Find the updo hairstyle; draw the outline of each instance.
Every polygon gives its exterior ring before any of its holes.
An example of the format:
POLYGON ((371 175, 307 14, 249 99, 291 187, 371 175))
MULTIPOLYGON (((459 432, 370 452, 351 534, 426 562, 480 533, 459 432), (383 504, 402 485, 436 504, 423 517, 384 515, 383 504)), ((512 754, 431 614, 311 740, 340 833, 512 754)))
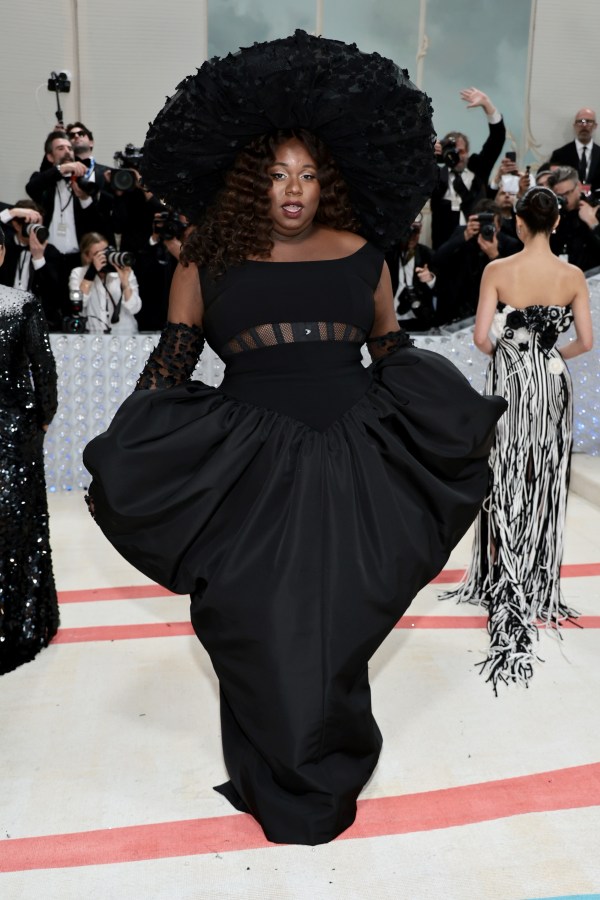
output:
POLYGON ((533 186, 516 202, 515 212, 526 224, 531 234, 543 233, 548 235, 552 232, 559 214, 559 204, 556 194, 549 188, 541 186, 533 186))

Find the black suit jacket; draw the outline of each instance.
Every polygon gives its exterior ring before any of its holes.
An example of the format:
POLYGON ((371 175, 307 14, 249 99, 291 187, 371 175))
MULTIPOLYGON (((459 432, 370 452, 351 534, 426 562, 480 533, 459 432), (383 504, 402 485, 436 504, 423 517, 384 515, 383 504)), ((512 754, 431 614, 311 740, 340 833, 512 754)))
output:
MULTIPOLYGON (((434 255, 433 263, 437 272, 438 315, 440 324, 463 319, 475 315, 478 302, 480 285, 484 269, 491 260, 479 247, 476 236, 466 241, 464 237, 465 226, 459 226, 449 240, 442 245, 434 255)), ((500 231, 497 236, 500 259, 521 251, 523 245, 519 241, 500 231)))
POLYGON ((566 252, 570 263, 579 267, 585 272, 595 268, 600 265, 600 224, 592 229, 580 219, 576 209, 562 214, 557 229, 550 235, 550 246, 554 253, 558 255, 566 252))
MULTIPOLYGON (((554 150, 549 161, 553 165, 564 165, 573 167, 578 172, 580 162, 575 141, 572 141, 554 150)), ((593 190, 600 189, 600 145, 593 144, 587 181, 593 190)))
MULTIPOLYGON (((414 331, 427 330, 434 324, 434 313, 433 300, 435 293, 428 285, 420 281, 415 271, 417 267, 422 267, 426 265, 433 271, 432 264, 433 252, 428 246, 417 243, 414 252, 414 266, 411 286, 421 301, 419 309, 414 311, 415 318, 401 321, 402 326, 414 331)), ((399 270, 402 253, 402 245, 398 244, 385 254, 385 258, 389 268, 391 278, 393 295, 395 296, 399 285, 399 270)), ((405 313, 409 311, 409 305, 405 302, 406 292, 402 291, 398 313, 405 313)))
MULTIPOLYGON (((45 170, 37 172, 32 175, 26 186, 26 193, 44 209, 44 224, 49 225, 52 219, 54 208, 55 191, 58 183, 62 177, 55 165, 45 170)), ((74 216, 76 233, 79 242, 85 233, 92 231, 97 231, 102 233, 110 243, 114 237, 111 232, 109 223, 103 214, 96 199, 93 200, 91 205, 84 209, 81 205, 78 198, 74 196, 73 201, 74 216)))
MULTIPOLYGON (((30 260, 30 275, 28 289, 37 296, 41 302, 50 330, 62 330, 62 318, 59 299, 59 272, 60 254, 53 245, 47 244, 44 253, 45 265, 36 270, 30 260)), ((11 228, 10 234, 7 233, 5 262, 0 269, 0 283, 9 286, 13 285, 20 257, 20 253, 11 228)))
MULTIPOLYGON (((466 168, 475 175, 469 193, 466 209, 463 203, 463 212, 467 218, 472 208, 478 200, 486 196, 487 184, 493 167, 502 150, 506 136, 506 129, 503 119, 498 123, 489 125, 489 134, 480 152, 470 156, 466 168)), ((459 223, 460 213, 452 211, 450 201, 444 199, 451 175, 445 165, 441 170, 438 184, 432 193, 431 202, 432 224, 432 245, 435 250, 451 236, 459 223)))

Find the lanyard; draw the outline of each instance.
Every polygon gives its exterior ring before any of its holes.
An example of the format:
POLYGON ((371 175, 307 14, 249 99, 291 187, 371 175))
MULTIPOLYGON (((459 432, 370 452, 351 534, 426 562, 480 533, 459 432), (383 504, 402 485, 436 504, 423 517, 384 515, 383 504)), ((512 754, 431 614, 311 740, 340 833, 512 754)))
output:
POLYGON ((26 261, 29 263, 29 259, 27 257, 31 258, 29 250, 24 250, 19 252, 19 258, 17 264, 17 268, 18 282, 20 287, 22 283, 22 276, 26 261))
POLYGON ((62 221, 63 212, 64 213, 72 201, 73 199, 73 194, 71 186, 65 182, 64 182, 69 193, 69 197, 64 207, 61 202, 61 193, 60 188, 58 188, 59 198, 60 216, 62 221))

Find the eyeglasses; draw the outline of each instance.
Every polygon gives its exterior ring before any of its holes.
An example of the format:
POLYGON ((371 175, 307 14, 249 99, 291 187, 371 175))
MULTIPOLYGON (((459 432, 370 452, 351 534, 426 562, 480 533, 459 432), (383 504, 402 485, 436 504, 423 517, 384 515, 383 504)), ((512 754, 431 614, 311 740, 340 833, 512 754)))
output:
POLYGON ((68 137, 71 138, 79 136, 86 136, 87 134, 86 132, 79 130, 75 131, 72 131, 68 132, 68 137))
POLYGON ((575 120, 574 124, 583 126, 590 125, 597 125, 596 120, 583 118, 580 118, 575 120))
POLYGON ((572 193, 578 189, 578 185, 576 183, 571 189, 564 191, 561 192, 554 190, 554 192, 557 196, 562 197, 567 197, 571 195, 572 193))

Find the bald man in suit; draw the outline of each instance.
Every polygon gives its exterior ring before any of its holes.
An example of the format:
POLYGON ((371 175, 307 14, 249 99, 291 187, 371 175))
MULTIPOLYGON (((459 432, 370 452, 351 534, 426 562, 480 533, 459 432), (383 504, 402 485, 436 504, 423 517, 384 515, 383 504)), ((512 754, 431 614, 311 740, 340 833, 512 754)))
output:
POLYGON ((580 183, 594 190, 600 189, 600 147, 593 139, 597 124, 595 111, 588 107, 578 109, 574 117, 573 127, 575 136, 574 140, 553 151, 549 161, 551 165, 570 166, 578 172, 580 183))

